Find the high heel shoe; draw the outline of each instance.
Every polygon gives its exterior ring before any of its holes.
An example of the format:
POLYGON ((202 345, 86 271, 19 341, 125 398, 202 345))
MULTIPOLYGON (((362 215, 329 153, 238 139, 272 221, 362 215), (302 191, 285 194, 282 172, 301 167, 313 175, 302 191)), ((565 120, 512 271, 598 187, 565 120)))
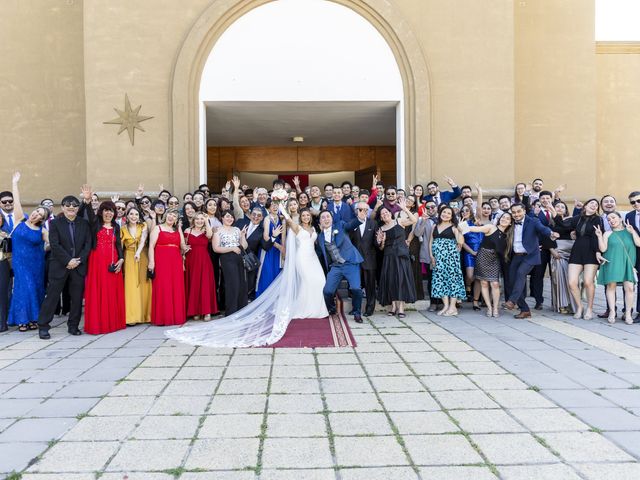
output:
POLYGON ((486 313, 486 317, 487 317, 491 318, 493 315, 493 313, 491 309, 489 308, 488 307, 486 313))
POLYGON ((573 316, 574 319, 581 319, 583 315, 583 310, 580 309, 575 312, 573 316))
POLYGON ((389 311, 387 312, 387 316, 393 317, 391 316, 396 316, 396 312, 394 311, 389 311))
POLYGON ((474 311, 480 311, 481 309, 479 305, 478 304, 478 300, 474 300, 473 302, 473 306, 472 307, 474 311))
POLYGON ((593 319, 593 312, 588 310, 587 311, 583 316, 583 319, 588 321, 589 320, 593 319))
POLYGON ((614 324, 616 322, 616 318, 614 314, 613 316, 609 315, 607 319, 609 324, 614 324))

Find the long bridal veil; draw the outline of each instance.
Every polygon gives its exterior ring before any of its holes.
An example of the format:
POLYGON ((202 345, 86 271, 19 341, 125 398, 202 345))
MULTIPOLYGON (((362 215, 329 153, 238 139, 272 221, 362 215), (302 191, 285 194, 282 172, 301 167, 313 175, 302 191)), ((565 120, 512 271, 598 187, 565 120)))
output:
POLYGON ((209 323, 175 329, 165 332, 166 336, 175 340, 193 345, 212 347, 245 347, 269 345, 278 341, 284 334, 291 320, 297 294, 297 274, 295 261, 296 253, 296 236, 291 232, 286 241, 286 252, 283 270, 262 294, 247 306, 231 315, 209 323))

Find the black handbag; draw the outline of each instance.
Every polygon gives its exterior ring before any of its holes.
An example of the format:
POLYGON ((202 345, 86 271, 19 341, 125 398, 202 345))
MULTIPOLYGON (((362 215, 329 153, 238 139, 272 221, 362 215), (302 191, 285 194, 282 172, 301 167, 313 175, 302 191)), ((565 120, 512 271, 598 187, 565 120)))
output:
POLYGON ((259 260, 253 251, 241 249, 241 255, 244 267, 247 272, 252 272, 258 269, 260 264, 259 260))

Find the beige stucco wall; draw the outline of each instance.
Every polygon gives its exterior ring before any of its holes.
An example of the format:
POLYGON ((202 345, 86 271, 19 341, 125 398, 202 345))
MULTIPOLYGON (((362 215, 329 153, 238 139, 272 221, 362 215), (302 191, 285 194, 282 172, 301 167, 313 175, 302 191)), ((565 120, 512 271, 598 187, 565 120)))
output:
POLYGON ((619 203, 627 203, 627 195, 632 191, 640 190, 640 45, 638 45, 634 54, 597 54, 597 104, 598 108, 597 131, 597 153, 598 163, 597 174, 598 190, 601 194, 610 193, 617 197, 619 203))
POLYGON ((486 186, 496 187, 510 185, 514 177, 513 157, 514 149, 513 0, 478 1, 474 0, 396 0, 418 36, 427 59, 431 78, 432 120, 432 169, 417 180, 423 183, 433 179, 446 186, 443 175, 452 176, 461 184, 478 180, 486 186))
MULTIPOLYGON (((430 139, 419 144, 416 168, 406 168, 413 180, 424 181, 450 174, 461 184, 479 179, 485 186, 499 188, 542 175, 550 187, 568 181, 567 197, 614 192, 618 197, 627 194, 640 167, 636 157, 640 118, 637 88, 640 72, 639 55, 595 55, 593 0, 490 1, 462 0, 373 0, 359 4, 382 6, 379 11, 411 45, 394 45, 395 50, 404 47, 422 58, 429 71, 413 89, 428 94, 428 100, 416 106, 421 119, 414 134, 430 139)), ((179 54, 192 29, 210 6, 222 4, 211 0, 109 0, 49 0, 45 2, 0 1, 0 144, 3 150, 0 174, 8 188, 10 172, 18 166, 25 172, 24 189, 33 199, 75 191, 85 179, 102 191, 131 191, 140 180, 153 192, 160 182, 170 187, 176 161, 171 143, 191 141, 185 137, 172 140, 172 83, 179 54), (117 126, 102 123, 116 116, 113 107, 123 108, 125 92, 135 106, 142 104, 141 114, 155 117, 142 124, 146 133, 136 132, 136 145, 132 147, 125 132, 117 137, 117 126)), ((250 0, 225 0, 224 4, 242 5, 250 0)), ((188 174, 177 169, 173 176, 188 178, 188 174)))
POLYGON ((182 1, 164 0, 85 0, 84 21, 86 116, 88 181, 99 191, 133 190, 141 180, 149 191, 158 191, 158 184, 170 185, 170 85, 174 63, 183 39, 194 20, 211 0, 186 0, 182 1), (118 126, 102 124, 116 116, 113 107, 123 109, 125 92, 129 97, 133 106, 142 105, 140 114, 155 117, 141 124, 145 132, 135 131, 135 146, 131 145, 126 131, 117 137, 118 126))
POLYGON ((516 180, 529 181, 536 177, 542 177, 549 188, 554 188, 562 183, 568 183, 566 198, 590 196, 596 193, 596 156, 595 149, 596 127, 596 77, 594 33, 595 25, 594 0, 529 0, 515 2, 515 96, 516 180))
POLYGON ((84 155, 85 149, 83 65, 83 1, 54 0, 42 1, 4 0, 0 2, 0 150, 0 189, 11 189, 11 172, 17 169, 23 173, 22 190, 24 203, 39 202, 43 196, 51 196, 59 201, 64 194, 78 192, 86 174, 84 155))

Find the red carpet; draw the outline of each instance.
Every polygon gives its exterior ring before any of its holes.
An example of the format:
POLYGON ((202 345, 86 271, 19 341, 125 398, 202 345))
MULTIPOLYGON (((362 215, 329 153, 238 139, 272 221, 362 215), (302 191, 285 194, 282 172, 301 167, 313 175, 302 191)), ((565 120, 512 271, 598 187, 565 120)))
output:
POLYGON ((342 300, 337 303, 338 313, 329 317, 321 318, 295 319, 291 321, 285 334, 279 341, 274 344, 268 346, 268 348, 304 348, 333 347, 355 347, 356 343, 352 333, 348 325, 346 317, 344 314, 342 300))

